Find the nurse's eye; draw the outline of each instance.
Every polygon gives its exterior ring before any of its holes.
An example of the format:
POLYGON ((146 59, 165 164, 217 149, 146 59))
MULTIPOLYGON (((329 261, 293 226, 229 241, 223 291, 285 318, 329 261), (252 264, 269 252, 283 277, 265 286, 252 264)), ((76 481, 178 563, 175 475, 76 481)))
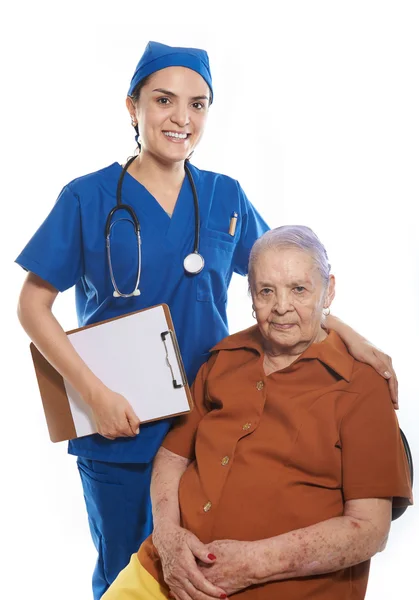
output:
POLYGON ((206 108, 205 104, 201 102, 194 102, 192 106, 196 109, 198 110, 202 110, 206 108))
POLYGON ((159 97, 161 98, 157 98, 157 103, 161 104, 162 105, 168 105, 170 103, 170 99, 167 97, 159 97))

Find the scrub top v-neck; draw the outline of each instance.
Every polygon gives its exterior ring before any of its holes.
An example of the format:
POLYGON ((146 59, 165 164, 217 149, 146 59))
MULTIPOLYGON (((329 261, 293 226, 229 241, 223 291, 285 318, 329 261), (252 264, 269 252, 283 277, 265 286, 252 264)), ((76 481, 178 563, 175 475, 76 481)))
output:
MULTIPOLYGON (((141 296, 115 299, 107 261, 104 232, 106 217, 115 204, 117 183, 122 170, 121 164, 114 163, 99 171, 76 179, 65 186, 50 213, 16 260, 23 268, 36 274, 61 292, 74 286, 79 327, 162 303, 169 305, 189 382, 193 380, 200 366, 209 357, 208 350, 228 334, 226 307, 227 291, 233 272, 246 275, 251 245, 269 228, 247 198, 238 182, 226 176, 201 170, 189 164, 197 190, 200 212, 200 251, 205 261, 204 270, 197 275, 186 275, 182 262, 194 247, 194 205, 192 192, 187 176, 183 182, 171 218, 145 187, 129 174, 123 180, 122 201, 134 208, 140 223, 142 260, 140 284, 141 296), (238 214, 235 236, 229 235, 229 223, 233 212, 238 214)), ((140 434, 135 438, 122 438, 112 441, 96 434, 69 442, 69 452, 86 458, 115 462, 149 462, 154 456, 171 423, 170 419, 141 426, 140 434)), ((138 254, 136 238, 130 222, 122 220, 112 228, 111 248, 113 269, 118 286, 122 291, 132 289, 136 276, 138 254)))
POLYGON ((164 234, 165 239, 172 243, 176 244, 178 238, 182 237, 191 217, 193 226, 194 208, 194 204, 192 190, 188 179, 185 174, 171 217, 149 190, 127 171, 123 181, 122 192, 122 201, 128 200, 129 204, 136 198, 135 207, 139 220, 146 219, 158 230, 160 235, 164 234))

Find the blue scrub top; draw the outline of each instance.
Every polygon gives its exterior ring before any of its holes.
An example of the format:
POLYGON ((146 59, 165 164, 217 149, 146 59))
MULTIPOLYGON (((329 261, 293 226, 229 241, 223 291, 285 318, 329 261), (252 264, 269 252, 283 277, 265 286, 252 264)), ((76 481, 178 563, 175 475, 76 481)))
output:
MULTIPOLYGON (((188 379, 191 384, 200 366, 208 359, 210 349, 228 334, 226 309, 227 291, 233 272, 247 275, 249 252, 254 242, 269 228, 249 201, 238 182, 226 176, 190 167, 197 190, 200 210, 200 251, 205 261, 203 272, 193 276, 185 274, 182 261, 194 248, 194 205, 191 187, 186 175, 171 218, 147 189, 129 174, 125 175, 122 191, 122 201, 134 208, 141 225, 142 265, 140 283, 141 296, 114 299, 105 246, 105 224, 108 213, 115 206, 117 183, 123 167, 114 163, 107 168, 74 180, 63 189, 51 212, 16 260, 23 268, 36 274, 62 292, 75 285, 79 327, 166 302, 170 308, 188 379), (229 224, 233 211, 238 214, 235 236, 229 235, 229 224)), ((119 438, 113 441, 96 434, 69 441, 69 453, 87 458, 111 462, 148 462, 153 459, 172 421, 168 419, 141 426, 139 435, 134 438, 119 438)), ((112 263, 117 284, 122 293, 132 293, 136 280, 138 256, 136 236, 131 222, 121 219, 130 215, 118 210, 111 236, 112 263)))

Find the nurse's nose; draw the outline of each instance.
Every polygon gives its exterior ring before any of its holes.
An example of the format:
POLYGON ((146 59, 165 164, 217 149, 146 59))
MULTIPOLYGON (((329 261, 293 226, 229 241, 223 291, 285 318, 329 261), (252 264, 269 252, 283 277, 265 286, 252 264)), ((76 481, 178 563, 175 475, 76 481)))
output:
POLYGON ((189 114, 189 110, 188 106, 178 103, 176 106, 171 116, 171 121, 176 124, 181 128, 185 127, 189 124, 190 120, 189 114))

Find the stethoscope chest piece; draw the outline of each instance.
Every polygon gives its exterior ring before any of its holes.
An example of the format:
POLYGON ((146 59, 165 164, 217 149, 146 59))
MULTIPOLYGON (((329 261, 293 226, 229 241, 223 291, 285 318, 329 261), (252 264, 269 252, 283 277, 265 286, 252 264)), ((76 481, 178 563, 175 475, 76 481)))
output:
POLYGON ((200 273, 203 269, 205 264, 204 258, 197 252, 193 252, 186 256, 183 263, 185 271, 190 274, 193 275, 200 273))

